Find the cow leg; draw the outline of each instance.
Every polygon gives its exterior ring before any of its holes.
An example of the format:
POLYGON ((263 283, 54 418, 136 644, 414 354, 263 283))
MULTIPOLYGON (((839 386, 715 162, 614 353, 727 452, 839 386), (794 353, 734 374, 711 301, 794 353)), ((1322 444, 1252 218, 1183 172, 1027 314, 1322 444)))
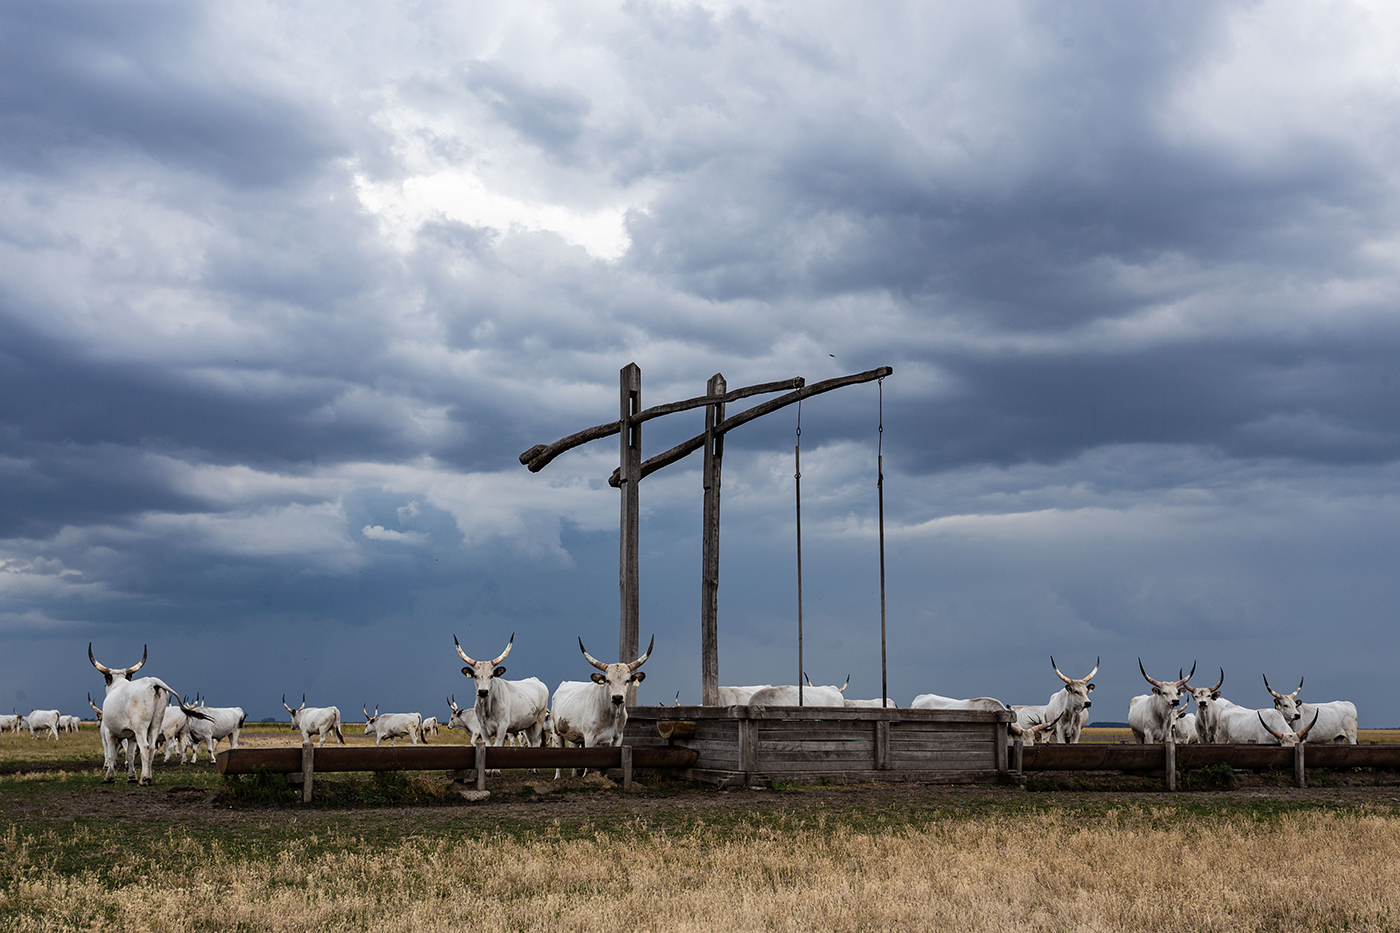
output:
POLYGON ((110 783, 114 781, 117 742, 108 730, 99 726, 104 752, 105 775, 103 779, 103 783, 110 783))

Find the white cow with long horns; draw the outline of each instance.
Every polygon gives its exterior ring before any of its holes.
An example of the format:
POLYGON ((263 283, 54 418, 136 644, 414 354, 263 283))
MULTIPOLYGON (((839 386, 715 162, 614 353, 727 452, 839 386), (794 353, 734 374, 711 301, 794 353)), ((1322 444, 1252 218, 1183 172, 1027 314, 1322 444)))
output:
MULTIPOLYGON (((168 698, 179 695, 158 678, 146 677, 133 681, 130 677, 146 663, 147 651, 143 645, 143 657, 137 665, 122 669, 112 669, 98 663, 89 644, 89 660, 105 678, 106 694, 100 716, 100 731, 104 749, 105 783, 114 781, 117 742, 133 739, 141 759, 141 777, 137 779, 134 754, 127 753, 129 780, 145 786, 152 783, 152 761, 168 698)), ((203 720, 206 715, 181 702, 181 709, 186 715, 203 720)))
MULTIPOLYGON (((554 694, 552 708, 553 729, 557 747, 619 746, 622 741, 627 715, 625 703, 628 688, 643 681, 646 675, 638 669, 647 661, 654 646, 654 634, 646 652, 634 661, 605 664, 592 657, 579 638, 579 645, 585 659, 600 672, 591 675, 592 682, 561 682, 554 694)), ((561 773, 556 769, 556 780, 561 773)))
POLYGON ((315 734, 319 736, 319 743, 317 747, 323 747, 328 734, 333 734, 341 746, 346 744, 341 729, 341 715, 338 707, 333 706, 324 708, 307 708, 305 694, 303 694, 301 706, 294 710, 285 704, 285 693, 282 698, 284 708, 290 713, 292 727, 300 730, 303 736, 303 744, 309 744, 311 735, 315 734))
POLYGON ((409 736, 414 746, 418 746, 421 733, 421 714, 416 712, 412 713, 394 713, 381 715, 377 704, 374 715, 369 714, 363 705, 362 710, 366 718, 365 735, 374 735, 376 739, 375 747, 379 747, 382 740, 386 738, 390 740, 392 747, 396 747, 396 738, 409 736))
POLYGON ((1286 696, 1275 691, 1269 686, 1266 675, 1263 682, 1274 700, 1274 705, 1292 729, 1300 721, 1316 720, 1316 725, 1312 727, 1310 734, 1313 742, 1332 742, 1340 739, 1351 745, 1357 744, 1358 713, 1355 705, 1348 701, 1334 701, 1318 704, 1299 702, 1297 696, 1303 686, 1303 678, 1296 690, 1286 696))
POLYGON ((489 661, 474 660, 464 652, 454 634, 457 653, 467 665, 461 669, 462 674, 474 680, 476 691, 475 714, 487 744, 502 746, 509 734, 522 734, 528 746, 541 746, 546 711, 549 706, 549 690, 542 681, 533 677, 517 681, 508 681, 501 678, 507 669, 500 664, 513 649, 513 632, 505 649, 496 659, 489 661))
POLYGON ((1172 728, 1175 713, 1189 695, 1187 684, 1197 665, 1193 662, 1192 672, 1176 681, 1158 681, 1148 676, 1139 658, 1139 664, 1142 675, 1153 687, 1153 694, 1136 696, 1130 699, 1128 723, 1138 744, 1157 744, 1165 741, 1168 729, 1172 728))

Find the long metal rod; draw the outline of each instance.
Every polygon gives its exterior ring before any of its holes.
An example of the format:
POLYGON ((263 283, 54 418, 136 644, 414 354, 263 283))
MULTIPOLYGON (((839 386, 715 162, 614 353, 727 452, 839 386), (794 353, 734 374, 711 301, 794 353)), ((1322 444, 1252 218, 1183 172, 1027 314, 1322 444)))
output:
MULTIPOLYGON (((883 366, 874 370, 831 379, 820 382, 760 404, 727 418, 714 428, 715 435, 722 435, 754 419, 816 395, 844 387, 878 380, 892 374, 892 367, 883 366)), ((706 434, 700 434, 674 447, 643 462, 641 468, 642 478, 701 449, 705 445, 706 434)), ((616 487, 620 481, 620 472, 615 470, 609 480, 610 485, 616 487)))
POLYGON ((803 622, 802 534, 801 529, 801 502, 800 483, 801 477, 800 458, 801 420, 801 405, 799 401, 796 433, 795 456, 796 543, 797 573, 798 666, 798 675, 797 682, 799 694, 799 706, 804 706, 804 695, 803 622))
POLYGON ((888 707, 886 635, 886 584, 884 532, 883 485, 883 461, 882 452, 883 430, 883 377, 878 381, 879 389, 879 423, 877 449, 877 476, 879 531, 880 599, 881 621, 882 706, 882 708, 888 707))
MULTIPOLYGON (((618 433, 622 424, 620 420, 590 427, 548 445, 537 445, 519 455, 519 460, 533 472, 538 472, 559 455, 575 447, 618 433)), ((668 414, 696 408, 715 403, 709 395, 694 398, 653 407, 629 416, 628 420, 634 425, 668 414)), ((802 388, 805 384, 804 377, 796 377, 787 380, 744 387, 725 393, 720 403, 735 401, 756 395, 802 388)))

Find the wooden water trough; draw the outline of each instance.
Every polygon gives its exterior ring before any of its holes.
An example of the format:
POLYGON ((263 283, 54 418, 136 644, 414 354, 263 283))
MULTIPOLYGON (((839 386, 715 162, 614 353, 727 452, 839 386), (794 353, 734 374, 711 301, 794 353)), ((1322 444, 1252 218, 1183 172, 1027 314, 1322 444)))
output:
POLYGON ((681 772, 685 777, 722 786, 771 786, 775 781, 834 782, 881 781, 927 783, 1017 782, 1018 777, 1010 768, 1007 734, 1010 712, 854 708, 778 707, 743 706, 725 707, 630 707, 624 742, 639 753, 648 748, 686 749, 696 753, 696 762, 681 772))
POLYGON ((478 790, 485 790, 487 769, 560 768, 621 769, 623 790, 630 790, 634 768, 671 769, 692 767, 697 756, 683 749, 655 748, 635 749, 628 746, 581 748, 527 748, 483 746, 327 747, 320 748, 307 744, 297 747, 225 750, 216 756, 220 774, 247 774, 259 769, 287 776, 288 782, 302 785, 302 801, 310 803, 315 773, 337 772, 416 771, 445 770, 455 781, 475 780, 478 790))

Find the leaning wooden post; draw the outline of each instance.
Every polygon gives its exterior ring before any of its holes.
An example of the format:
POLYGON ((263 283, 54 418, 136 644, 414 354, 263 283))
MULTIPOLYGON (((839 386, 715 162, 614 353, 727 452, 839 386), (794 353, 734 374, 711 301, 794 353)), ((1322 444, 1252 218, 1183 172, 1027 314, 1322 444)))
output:
MULTIPOLYGON (((641 475, 641 422, 632 420, 641 410, 641 370, 634 362, 620 369, 620 419, 621 468, 620 575, 620 619, 619 658, 625 662, 635 660, 639 653, 639 499, 641 475)), ((636 705, 636 686, 631 684, 627 691, 627 706, 636 705)))
MULTIPOLYGON (((723 435, 715 435, 715 428, 724 418, 724 403, 716 402, 706 406, 703 474, 702 569, 701 644, 702 676, 702 706, 717 706, 719 685, 717 635, 717 602, 719 567, 719 538, 723 435)), ((712 398, 726 394, 726 380, 718 372, 707 381, 707 396, 712 398)))
POLYGON ((1176 746, 1173 732, 1174 724, 1169 721, 1164 739, 1165 761, 1165 784, 1168 791, 1176 791, 1176 746))
POLYGON ((302 803, 308 803, 312 802, 313 786, 314 762, 315 750, 313 745, 308 741, 303 744, 302 749, 302 803))
POLYGON ((487 745, 484 743, 476 745, 475 756, 476 785, 478 791, 482 791, 486 790, 486 771, 487 745))
POLYGON ((1295 782, 1297 787, 1302 788, 1306 787, 1305 776, 1305 743, 1299 741, 1294 747, 1294 762, 1295 782))

